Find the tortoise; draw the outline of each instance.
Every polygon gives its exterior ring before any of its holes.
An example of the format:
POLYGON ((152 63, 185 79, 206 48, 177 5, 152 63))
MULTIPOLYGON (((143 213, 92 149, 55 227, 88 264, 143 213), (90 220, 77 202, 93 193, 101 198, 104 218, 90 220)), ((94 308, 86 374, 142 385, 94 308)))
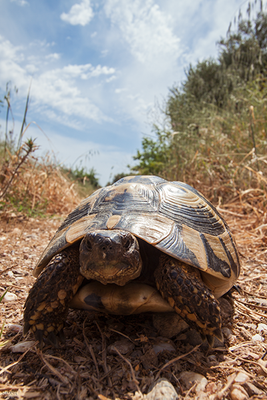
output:
POLYGON ((57 345, 59 340, 64 340, 63 328, 69 308, 80 308, 121 315, 155 311, 162 312, 174 311, 192 327, 196 329, 212 344, 214 337, 222 338, 221 327, 222 323, 218 298, 230 290, 240 273, 239 257, 235 242, 224 219, 210 202, 194 188, 185 183, 176 181, 170 182, 156 176, 129 176, 121 179, 112 185, 97 190, 68 215, 42 254, 33 272, 37 279, 30 291, 24 307, 24 334, 31 330, 42 347, 43 341, 57 345))

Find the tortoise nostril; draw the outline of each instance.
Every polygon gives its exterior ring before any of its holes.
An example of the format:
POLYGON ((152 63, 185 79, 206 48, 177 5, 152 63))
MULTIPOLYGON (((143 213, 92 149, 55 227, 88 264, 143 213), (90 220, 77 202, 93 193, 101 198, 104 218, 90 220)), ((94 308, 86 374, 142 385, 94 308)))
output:
POLYGON ((105 243, 100 246, 101 251, 104 252, 108 251, 112 251, 114 248, 111 242, 110 244, 110 241, 105 241, 105 243))

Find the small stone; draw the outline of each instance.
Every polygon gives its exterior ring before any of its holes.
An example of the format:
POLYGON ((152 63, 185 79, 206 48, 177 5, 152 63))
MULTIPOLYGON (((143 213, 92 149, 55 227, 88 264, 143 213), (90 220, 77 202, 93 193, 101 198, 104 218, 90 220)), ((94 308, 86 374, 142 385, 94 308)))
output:
POLYGON ((161 336, 168 338, 172 338, 172 337, 176 336, 188 328, 188 324, 176 313, 175 312, 171 312, 169 313, 154 313, 153 316, 153 325, 161 336))
POLYGON ((22 332, 23 328, 21 325, 17 324, 10 323, 5 325, 5 329, 8 331, 15 332, 15 333, 22 332))
POLYGON ((267 360, 259 359, 258 362, 258 364, 262 366, 264 369, 267 368, 267 360))
POLYGON ((186 337, 187 335, 186 341, 193 346, 196 346, 203 343, 203 341, 200 334, 197 330, 193 329, 191 329, 186 332, 186 337))
POLYGON ((244 372, 239 372, 234 381, 236 383, 242 384, 248 381, 249 380, 249 376, 244 372))
POLYGON ((14 278, 14 273, 12 271, 8 271, 7 273, 10 278, 14 278))
POLYGON ((140 358, 143 365, 144 369, 149 370, 154 367, 157 367, 158 365, 158 358, 153 348, 151 348, 140 358))
POLYGON ((213 366, 218 365, 218 361, 216 356, 215 355, 211 355, 207 357, 207 360, 209 364, 209 366, 213 366))
POLYGON ((5 302, 12 302, 16 300, 17 300, 17 296, 16 294, 7 292, 4 297, 2 301, 5 302))
POLYGON ((17 235, 17 236, 21 234, 21 229, 17 228, 14 228, 12 232, 13 235, 17 235))
POLYGON ((235 384, 231 386, 230 394, 231 400, 245 400, 249 398, 248 394, 244 388, 240 385, 235 384))
POLYGON ((80 356, 75 356, 74 359, 74 361, 78 363, 82 363, 88 361, 88 359, 84 357, 80 356))
POLYGON ((153 344, 153 349, 157 355, 158 354, 161 352, 166 351, 172 352, 176 351, 176 349, 174 345, 171 341, 162 341, 160 342, 159 342, 154 345, 153 344))
POLYGON ((182 382, 187 390, 191 388, 194 384, 196 384, 195 388, 195 392, 198 393, 204 390, 208 382, 206 378, 202 375, 191 371, 186 371, 181 373, 179 378, 182 382))
POLYGON ((148 394, 144 396, 144 399, 149 400, 176 400, 178 399, 178 395, 175 389, 171 383, 165 379, 159 379, 153 386, 149 388, 149 390, 148 394))
POLYGON ((260 334, 262 332, 267 333, 267 324, 260 323, 261 324, 258 324, 257 330, 260 334))
POLYGON ((228 328, 227 327, 223 327, 222 330, 223 336, 224 334, 225 339, 230 339, 232 335, 232 331, 228 328))
POLYGON ((264 338, 259 334, 254 334, 256 335, 252 336, 252 338, 251 338, 253 342, 255 342, 260 341, 260 342, 264 341, 264 338))
POLYGON ((126 339, 122 339, 122 340, 117 341, 110 345, 109 345, 107 349, 109 353, 118 355, 116 349, 122 354, 126 354, 132 351, 133 351, 134 347, 135 347, 133 343, 130 341, 126 339))
POLYGON ((23 353, 29 349, 34 346, 35 342, 36 341, 23 341, 25 342, 20 342, 10 347, 11 351, 15 353, 23 353))
POLYGON ((246 390, 250 397, 255 396, 259 396, 264 394, 264 392, 256 387, 255 385, 250 382, 246 382, 244 385, 245 390, 246 390))

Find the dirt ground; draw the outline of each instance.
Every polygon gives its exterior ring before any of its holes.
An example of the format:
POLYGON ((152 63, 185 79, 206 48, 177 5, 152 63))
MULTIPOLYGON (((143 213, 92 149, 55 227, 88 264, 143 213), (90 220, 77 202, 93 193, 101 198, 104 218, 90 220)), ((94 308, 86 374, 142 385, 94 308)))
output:
POLYGON ((213 349, 209 348, 206 343, 202 344, 199 335, 194 330, 186 329, 175 336, 168 339, 162 330, 155 329, 165 324, 155 322, 156 317, 149 314, 138 316, 119 317, 102 315, 94 315, 84 311, 71 310, 68 315, 65 331, 66 343, 58 348, 47 346, 41 351, 37 348, 33 336, 29 334, 23 338, 22 330, 23 306, 29 290, 35 279, 32 275, 32 270, 39 256, 61 222, 60 218, 39 220, 11 214, 0 216, 0 297, 7 288, 8 293, 0 304, 0 318, 3 331, 0 340, 0 399, 22 399, 26 398, 51 399, 140 399, 148 392, 151 385, 160 378, 167 378, 176 390, 179 398, 212 399, 267 399, 267 296, 267 235, 266 215, 262 213, 248 213, 246 206, 234 205, 221 210, 235 236, 241 256, 242 272, 238 282, 240 292, 234 291, 231 298, 227 297, 221 300, 222 311, 224 324, 223 331, 225 339, 223 343, 216 341, 213 349), (202 386, 195 381, 197 374, 207 379, 202 386), (186 375, 185 370, 193 373, 186 375))

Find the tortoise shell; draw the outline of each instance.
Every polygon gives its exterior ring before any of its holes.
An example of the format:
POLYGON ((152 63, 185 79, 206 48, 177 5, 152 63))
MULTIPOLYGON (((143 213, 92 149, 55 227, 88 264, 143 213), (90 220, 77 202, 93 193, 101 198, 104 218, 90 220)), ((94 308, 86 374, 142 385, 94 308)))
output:
POLYGON ((239 275, 240 269, 240 264, 235 242, 224 219, 210 202, 195 189, 185 183, 176 181, 170 182, 155 176, 130 176, 121 179, 114 184, 100 189, 84 200, 80 204, 65 220, 41 256, 34 271, 36 277, 48 263, 52 257, 67 247, 80 240, 90 231, 99 230, 125 230, 142 239, 159 250, 200 270, 204 281, 217 297, 221 296, 231 288, 239 275))

